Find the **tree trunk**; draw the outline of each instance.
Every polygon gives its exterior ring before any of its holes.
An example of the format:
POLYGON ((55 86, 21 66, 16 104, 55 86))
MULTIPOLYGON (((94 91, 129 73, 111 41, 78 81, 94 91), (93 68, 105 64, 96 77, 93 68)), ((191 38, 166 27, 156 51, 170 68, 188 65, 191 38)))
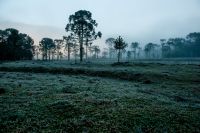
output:
POLYGON ((81 31, 80 44, 80 62, 84 61, 83 60, 83 24, 81 27, 82 30, 81 31))
POLYGON ((120 60, 120 50, 119 48, 118 55, 118 64, 120 60))
POLYGON ((83 45, 81 40, 80 49, 80 62, 84 61, 83 60, 83 45))
POLYGON ((59 50, 57 48, 57 60, 59 60, 59 50))
POLYGON ((70 47, 68 43, 68 61, 70 61, 70 47))
POLYGON ((49 53, 48 52, 49 55, 49 62, 50 60, 50 50, 48 51, 49 53))
POLYGON ((88 47, 86 43, 86 61, 88 57, 87 56, 87 51, 88 47))

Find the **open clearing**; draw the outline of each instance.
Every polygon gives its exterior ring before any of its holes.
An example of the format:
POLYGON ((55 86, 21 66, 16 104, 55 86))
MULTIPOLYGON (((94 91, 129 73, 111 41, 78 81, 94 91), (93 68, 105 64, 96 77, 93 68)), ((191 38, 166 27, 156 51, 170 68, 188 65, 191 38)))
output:
POLYGON ((200 132, 200 65, 188 65, 166 64, 153 63, 119 64, 78 64, 78 65, 56 62, 25 61, 23 62, 10 62, 0 64, 0 132, 200 132))

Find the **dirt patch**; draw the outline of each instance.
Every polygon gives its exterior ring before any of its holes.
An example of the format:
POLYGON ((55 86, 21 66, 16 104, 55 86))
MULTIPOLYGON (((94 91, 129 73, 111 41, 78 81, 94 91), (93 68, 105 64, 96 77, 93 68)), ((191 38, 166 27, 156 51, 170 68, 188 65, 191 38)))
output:
POLYGON ((154 83, 150 80, 147 80, 143 81, 143 84, 150 84, 154 83))
POLYGON ((0 95, 5 93, 6 92, 4 88, 0 87, 0 95))
POLYGON ((65 93, 72 93, 72 94, 76 93, 77 89, 76 91, 74 87, 73 86, 73 85, 66 85, 63 89, 62 87, 62 92, 65 93))
POLYGON ((187 102, 188 100, 180 96, 175 96, 173 97, 175 101, 180 102, 187 102))

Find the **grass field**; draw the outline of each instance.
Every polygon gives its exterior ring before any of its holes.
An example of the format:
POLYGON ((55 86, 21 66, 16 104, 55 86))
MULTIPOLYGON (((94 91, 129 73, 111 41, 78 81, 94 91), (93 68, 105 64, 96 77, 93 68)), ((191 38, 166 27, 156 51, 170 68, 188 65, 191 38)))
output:
POLYGON ((64 62, 20 61, 22 62, 5 62, 0 64, 0 132, 140 132, 200 132, 200 65, 196 64, 181 64, 141 63, 107 64, 94 64, 90 63, 78 64, 71 64, 64 62))

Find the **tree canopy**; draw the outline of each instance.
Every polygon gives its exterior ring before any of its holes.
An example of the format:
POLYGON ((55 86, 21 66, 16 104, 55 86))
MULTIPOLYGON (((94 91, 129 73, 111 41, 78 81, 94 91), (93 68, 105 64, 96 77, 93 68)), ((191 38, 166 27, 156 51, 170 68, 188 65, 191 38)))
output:
POLYGON ((4 30, 0 30, 0 60, 31 60, 33 57, 33 46, 34 42, 32 38, 26 34, 22 33, 18 33, 20 32, 16 29, 11 28, 4 30))
POLYGON ((121 36, 120 36, 116 39, 115 39, 114 43, 115 43, 114 47, 117 51, 118 49, 118 63, 120 60, 121 54, 121 50, 123 50, 127 47, 127 43, 125 42, 121 36))
POLYGON ((71 32, 74 33, 75 37, 76 35, 80 46, 80 61, 84 60, 83 59, 83 49, 84 41, 87 46, 88 42, 88 41, 92 41, 96 39, 98 38, 96 37, 100 37, 102 36, 101 32, 96 33, 95 28, 98 25, 94 19, 92 19, 92 13, 88 11, 84 10, 80 10, 76 12, 75 13, 75 14, 69 16, 69 22, 66 26, 66 28, 65 28, 67 32, 71 32))

